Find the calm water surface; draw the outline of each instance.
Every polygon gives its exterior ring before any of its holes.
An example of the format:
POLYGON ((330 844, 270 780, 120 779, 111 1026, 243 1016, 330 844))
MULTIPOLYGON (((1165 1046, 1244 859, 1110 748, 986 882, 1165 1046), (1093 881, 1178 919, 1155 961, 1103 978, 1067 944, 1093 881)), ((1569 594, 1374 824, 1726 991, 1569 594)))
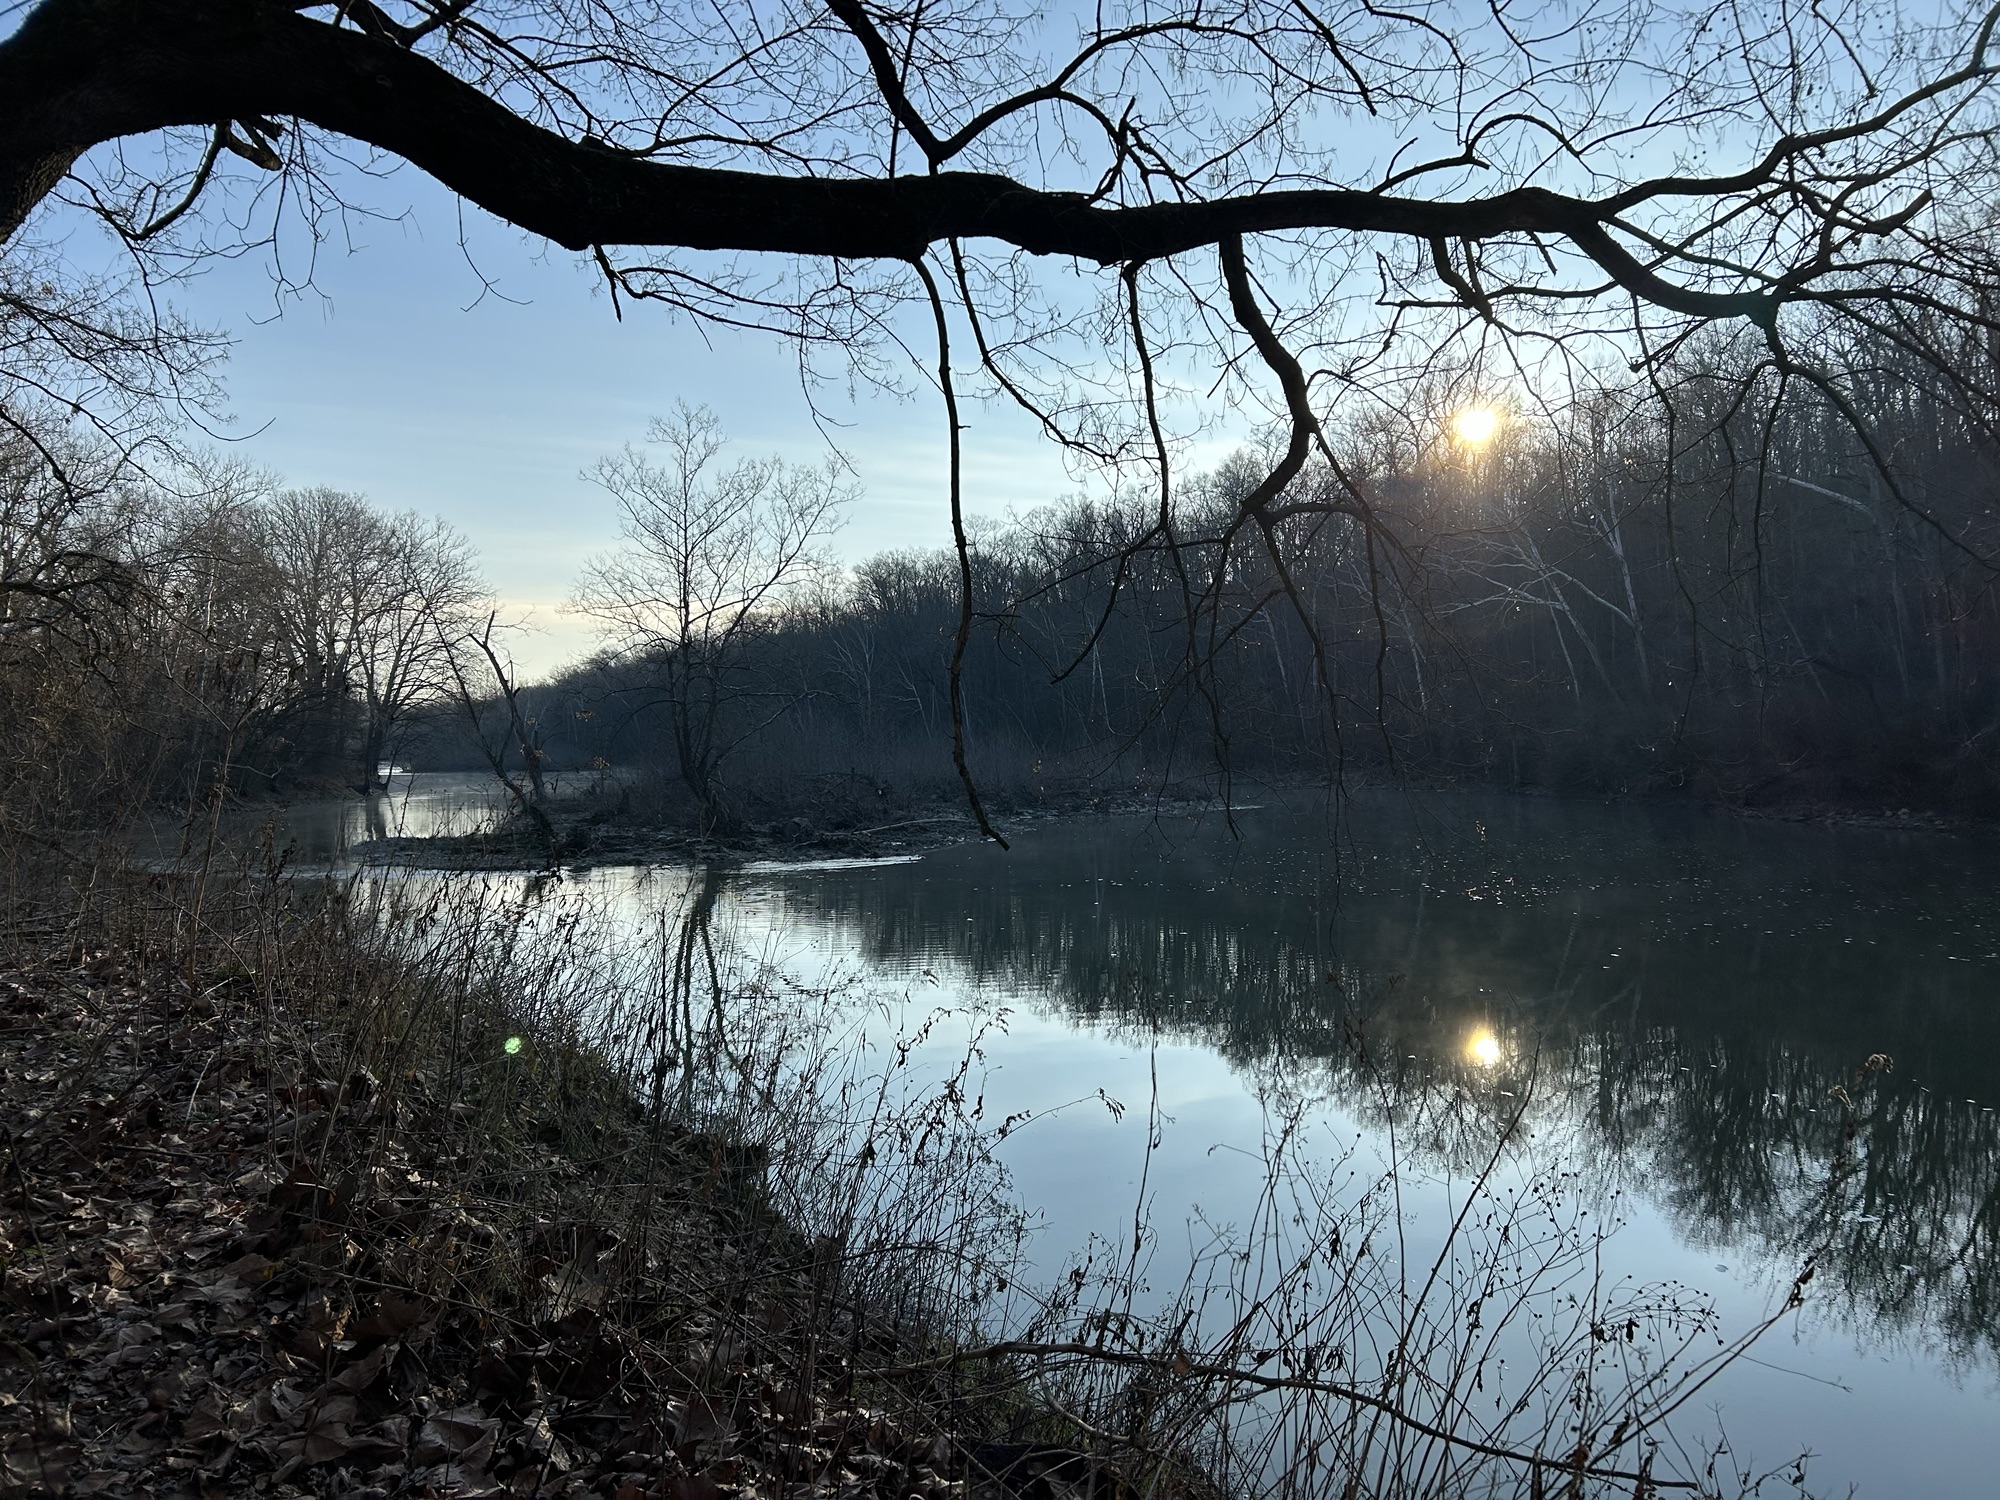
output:
MULTIPOLYGON (((1705 1393, 1694 1427, 1721 1425, 1742 1467, 1762 1469, 1808 1451, 1814 1493, 1989 1498, 2000 1486, 2000 855, 1987 838, 1752 823, 1692 811, 1492 796, 1369 794, 1338 823, 1315 805, 1249 811, 1234 837, 1219 819, 1101 821, 1023 831, 1011 852, 971 845, 896 863, 747 868, 727 876, 721 909, 737 935, 800 974, 838 970, 913 998, 1009 1011, 1004 1033, 988 1042, 987 1110, 1043 1115, 1002 1145, 1020 1195, 1045 1221, 1036 1252, 1051 1267, 1094 1234, 1127 1234, 1141 1178, 1160 1239, 1155 1273, 1174 1281, 1175 1227, 1197 1210, 1220 1223, 1250 1212, 1272 1091, 1309 1093, 1327 1139, 1381 1146, 1383 1088, 1463 1127, 1401 1150, 1445 1165, 1526 1099, 1522 1171, 1580 1171, 1626 1219, 1610 1248, 1615 1274, 1678 1280, 1712 1295, 1733 1333, 1774 1307, 1823 1230, 1807 1227, 1840 1132, 1829 1093, 1873 1053, 1891 1056, 1852 1196, 1805 1306, 1705 1393), (1055 1108, 1102 1090, 1132 1106, 1120 1119, 1101 1106, 1055 1108), (1148 1162, 1146 1104, 1155 1097, 1166 1122, 1148 1162)), ((613 895, 637 921, 685 887, 684 874, 612 870, 576 877, 572 889, 613 895)))

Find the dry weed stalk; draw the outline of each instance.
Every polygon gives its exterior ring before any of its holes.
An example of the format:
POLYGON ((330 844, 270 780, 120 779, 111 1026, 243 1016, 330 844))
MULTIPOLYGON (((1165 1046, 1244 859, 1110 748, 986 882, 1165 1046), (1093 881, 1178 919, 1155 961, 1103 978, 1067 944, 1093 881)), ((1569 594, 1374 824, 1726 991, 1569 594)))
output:
POLYGON ((1523 1172, 1514 1149, 1529 1099, 1490 1113, 1473 1172, 1426 1186, 1409 1141, 1454 1130, 1461 1149, 1481 1133, 1382 1080, 1372 1102, 1393 1146, 1379 1168, 1327 1142, 1310 1100, 1271 1083, 1262 1193, 1246 1223, 1211 1226, 1171 1292, 1151 1289, 1157 1230, 1139 1213, 1130 1244, 1094 1243, 1047 1287, 1027 1274, 1027 1226, 995 1152, 1009 1126, 984 1117, 980 1022, 949 1066, 921 1053, 948 1016, 937 1011, 882 1043, 896 1016, 846 988, 797 984, 717 929, 718 879, 698 874, 644 927, 549 881, 398 874, 295 880, 276 868, 223 870, 212 846, 192 873, 123 876, 89 905, 96 940, 175 971, 190 1004, 258 1015, 261 1051, 286 1110, 264 1138, 264 1173, 318 1236, 316 1287, 324 1302, 421 1327, 470 1319, 496 1349, 562 1351, 560 1375, 529 1364, 533 1379, 651 1404, 673 1472, 706 1476, 756 1413, 803 1426, 794 1478, 850 1474, 855 1443, 811 1437, 832 1413, 876 1413, 897 1431, 904 1466, 1051 1497, 1102 1484, 1156 1493, 1358 1496, 1724 1493, 1718 1450, 1683 1447, 1669 1420, 1804 1296, 1810 1259, 1771 1318, 1731 1340, 1690 1288, 1606 1279, 1604 1203, 1576 1172, 1523 1172), (395 1206, 415 1191, 449 1205, 398 1237, 395 1206), (1447 1203, 1445 1232, 1423 1243, 1412 1201, 1420 1191, 1447 1203))

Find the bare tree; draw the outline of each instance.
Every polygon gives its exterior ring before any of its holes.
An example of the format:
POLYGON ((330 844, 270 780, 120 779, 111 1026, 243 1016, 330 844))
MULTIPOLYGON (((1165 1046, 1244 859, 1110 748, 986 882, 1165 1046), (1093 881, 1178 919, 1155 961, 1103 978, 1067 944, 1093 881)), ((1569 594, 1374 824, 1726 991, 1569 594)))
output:
POLYGON ((350 593, 351 626, 356 644, 352 680, 362 708, 363 724, 357 756, 360 789, 368 790, 380 783, 382 768, 396 756, 399 737, 414 713, 447 697, 454 685, 444 641, 467 632, 483 610, 491 617, 488 592, 469 541, 440 519, 405 512, 386 518, 380 528, 378 564, 368 573, 373 590, 350 593))
POLYGON ((51 631, 89 636, 106 621, 100 604, 128 599, 137 581, 119 547, 122 516, 120 466, 100 452, 93 454, 65 442, 51 463, 48 449, 61 438, 13 412, 0 419, 0 655, 7 654, 51 631), (22 437, 23 429, 36 433, 36 442, 22 437))
POLYGON ((512 811, 528 819, 551 859, 561 842, 547 812, 548 790, 544 776, 545 736, 543 724, 522 703, 517 671, 495 635, 500 626, 498 615, 490 612, 477 628, 452 631, 440 621, 435 636, 453 698, 462 713, 471 736, 507 796, 512 811), (520 765, 518 776, 509 764, 510 751, 520 765), (490 690, 475 685, 490 679, 490 690))
MULTIPOLYGON (((1398 545, 1327 437, 1360 411, 1393 407, 1442 360, 1507 378, 1541 401, 1630 366, 1667 391, 1691 334, 1715 322, 1749 329, 1755 351, 1740 380, 1812 391, 1851 428, 1911 523, 1965 546, 1887 477, 1886 449, 1855 396, 1868 378, 1847 355, 1865 337, 1950 376, 1942 397, 1967 420, 1992 426, 1994 370, 1947 357, 2000 331, 1991 219, 1997 12, 1755 0, 1724 7, 1554 0, 1494 7, 1384 7, 1369 0, 1140 0, 1054 19, 1011 0, 948 0, 911 10, 864 0, 723 0, 701 13, 626 0, 40 0, 0 46, 0 242, 23 243, 67 211, 97 216, 150 278, 275 235, 293 211, 316 233, 342 208, 341 139, 411 162, 491 214, 591 258, 620 306, 651 299, 718 321, 773 329, 866 375, 936 383, 954 455, 943 489, 960 517, 959 386, 1023 405, 1072 455, 1155 487, 1158 511, 1131 547, 1259 549, 1303 630, 1320 633, 1285 549, 1297 537, 1349 530, 1374 582, 1390 578, 1398 545), (1273 421, 1267 467, 1211 536, 1184 534, 1172 455, 1222 401, 1273 421), (1300 484, 1316 451, 1332 481, 1300 484)), ((1214 710, 1215 589, 1181 575, 1183 680, 1214 710)), ((961 610, 950 692, 961 767, 971 571, 959 526, 961 610)), ((1386 662, 1394 600, 1370 601, 1386 662)), ((1345 695, 1314 669, 1330 709, 1345 695)))
POLYGON ((602 460, 588 473, 617 500, 626 546, 591 562, 575 593, 575 607, 603 623, 618 652, 644 659, 654 690, 669 711, 675 765, 705 830, 726 816, 718 774, 729 756, 794 702, 797 693, 753 671, 751 647, 789 593, 814 576, 822 563, 815 549, 831 534, 856 490, 832 460, 820 469, 794 465, 774 457, 720 463, 725 443, 712 411, 681 405, 673 417, 653 421, 648 438, 664 455, 657 460, 635 446, 602 460))
POLYGON ((352 766, 352 783, 363 792, 380 785, 382 765, 413 710, 444 698, 451 685, 444 642, 464 635, 484 612, 486 593, 469 543, 445 523, 410 513, 383 515, 354 494, 321 488, 282 492, 262 510, 262 539, 270 563, 277 637, 310 739, 352 766))

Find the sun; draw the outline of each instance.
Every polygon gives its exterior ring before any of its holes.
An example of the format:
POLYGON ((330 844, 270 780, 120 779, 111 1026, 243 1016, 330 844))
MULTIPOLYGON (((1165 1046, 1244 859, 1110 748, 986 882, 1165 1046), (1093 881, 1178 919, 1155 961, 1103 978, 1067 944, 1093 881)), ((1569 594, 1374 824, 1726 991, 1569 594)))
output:
POLYGON ((1472 447, 1484 446, 1496 436, 1502 424, 1501 414, 1493 407, 1480 405, 1462 409, 1451 417, 1449 425, 1454 436, 1461 442, 1472 447))

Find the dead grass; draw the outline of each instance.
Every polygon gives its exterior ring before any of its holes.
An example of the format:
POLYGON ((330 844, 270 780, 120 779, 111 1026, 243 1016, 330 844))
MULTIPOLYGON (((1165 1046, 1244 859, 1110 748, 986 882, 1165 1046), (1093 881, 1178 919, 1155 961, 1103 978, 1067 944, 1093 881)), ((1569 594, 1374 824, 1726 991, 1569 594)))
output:
MULTIPOLYGON (((1139 1214, 1127 1245, 1096 1245, 1046 1286, 1023 1276, 1024 1225, 992 1150, 1009 1126, 981 1118, 975 1032, 957 1069, 906 1069, 937 1016, 875 1053, 857 1044, 855 1007, 736 953, 713 928, 720 882, 694 874, 648 930, 606 921, 528 881, 387 874, 293 883, 271 870, 180 874, 103 874, 80 893, 46 881, 39 912, 17 909, 0 992, 0 1122, 6 1129, 4 1291, 15 1333, 0 1343, 0 1451, 10 1494, 600 1495, 619 1499, 1080 1500, 1101 1490, 1154 1497, 1715 1494, 1740 1488, 1667 1425, 1763 1328, 1719 1344, 1704 1301, 1684 1288, 1610 1288, 1599 1279, 1603 1235, 1569 1173, 1507 1185, 1519 1109, 1493 1121, 1443 1247, 1420 1256, 1403 1239, 1400 1161, 1372 1177, 1313 1145, 1299 1110, 1276 1107, 1256 1215, 1211 1233, 1179 1286, 1147 1291, 1157 1230, 1139 1214)), ((1409 1108, 1384 1081, 1380 1109, 1409 1108)))
MULTIPOLYGON (((0 1346, 0 1436, 8 1494, 606 1495, 626 1500, 818 1493, 941 1500, 971 1492, 1042 1493, 1030 1472, 1096 1462, 1040 1440, 1050 1422, 1005 1381, 870 1377, 868 1368, 922 1364, 965 1316, 965 1237, 992 1227, 972 1214, 955 1240, 943 1218, 971 1201, 970 1163, 931 1150, 929 1166, 962 1178, 951 1193, 915 1193, 897 1152, 927 1129, 923 1108, 891 1118, 878 1091, 871 1159, 853 1161, 851 1117, 806 1130, 801 1113, 828 1081, 782 1067, 797 1041, 738 992, 729 1036, 695 1034, 690 968, 626 1057, 589 1043, 583 1019, 630 979, 581 930, 482 902, 469 908, 390 888, 269 888, 230 880, 204 892, 205 932, 174 943, 140 941, 192 906, 191 892, 156 883, 119 906, 126 942, 85 952, 16 949, 1 981, 0 1112, 7 1134, 4 1292, 14 1333, 0 1346), (641 1053, 676 1065, 644 1079, 629 1064, 641 1053)), ((668 930, 669 970, 703 939, 668 930)))

